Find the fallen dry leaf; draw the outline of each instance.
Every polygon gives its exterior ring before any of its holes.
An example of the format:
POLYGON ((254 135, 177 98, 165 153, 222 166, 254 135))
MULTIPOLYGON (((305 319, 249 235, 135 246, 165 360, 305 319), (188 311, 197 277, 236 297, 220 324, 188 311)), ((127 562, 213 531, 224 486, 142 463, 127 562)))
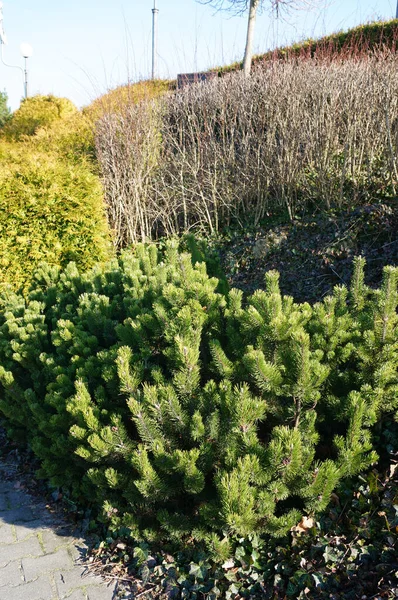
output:
POLYGON ((230 569, 234 567, 235 565, 234 560, 232 559, 228 559, 227 561, 223 563, 222 568, 225 569, 230 569))
POLYGON ((390 465, 389 477, 392 478, 393 478, 398 467, 398 463, 395 463, 390 465))
POLYGON ((290 529, 294 533, 303 534, 301 533, 306 533, 315 526, 315 520, 311 517, 309 517, 303 516, 302 520, 295 526, 290 529))

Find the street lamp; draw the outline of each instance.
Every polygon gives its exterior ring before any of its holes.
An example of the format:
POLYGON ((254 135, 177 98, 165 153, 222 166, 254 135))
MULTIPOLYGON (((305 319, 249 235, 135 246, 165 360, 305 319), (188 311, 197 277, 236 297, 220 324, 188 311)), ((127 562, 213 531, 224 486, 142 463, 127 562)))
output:
POLYGON ((24 60, 24 90, 25 100, 28 96, 28 78, 27 59, 32 56, 33 50, 30 44, 26 43, 22 43, 20 47, 21 55, 23 56, 24 60))
POLYGON ((6 35, 4 31, 3 22, 4 17, 3 14, 3 6, 4 6, 2 1, 0 1, 0 45, 7 44, 7 40, 6 35))
POLYGON ((3 11, 3 2, 0 0, 0 59, 3 65, 7 67, 20 69, 24 76, 24 95, 26 99, 28 95, 28 79, 27 62, 27 58, 31 56, 33 51, 30 45, 25 43, 21 45, 20 49, 23 56, 25 60, 25 69, 17 65, 11 65, 7 63, 4 59, 3 48, 7 43, 7 38, 4 29, 3 22, 4 18, 3 11))
POLYGON ((159 10, 156 5, 156 0, 154 0, 154 5, 152 11, 152 16, 153 14, 152 21, 152 81, 157 77, 157 41, 158 37, 157 24, 159 10))

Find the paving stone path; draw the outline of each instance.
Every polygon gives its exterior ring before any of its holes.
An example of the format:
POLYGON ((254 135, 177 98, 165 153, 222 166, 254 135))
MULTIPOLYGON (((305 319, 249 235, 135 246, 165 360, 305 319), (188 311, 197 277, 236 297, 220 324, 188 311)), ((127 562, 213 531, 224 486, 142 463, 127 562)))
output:
POLYGON ((0 460, 0 600, 111 600, 116 598, 116 585, 108 586, 101 578, 85 573, 85 566, 77 562, 84 554, 86 547, 83 540, 72 535, 70 525, 66 524, 47 510, 45 502, 28 493, 19 483, 17 479, 13 480, 5 476, 5 465, 0 460))

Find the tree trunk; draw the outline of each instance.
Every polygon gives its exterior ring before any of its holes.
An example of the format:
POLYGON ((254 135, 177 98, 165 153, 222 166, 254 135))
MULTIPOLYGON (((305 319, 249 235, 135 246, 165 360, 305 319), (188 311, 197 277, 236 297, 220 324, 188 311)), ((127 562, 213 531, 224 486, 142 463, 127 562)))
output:
POLYGON ((243 64, 243 68, 245 76, 248 77, 250 73, 251 67, 253 50, 254 30, 256 18, 257 11, 259 4, 260 0, 250 0, 250 4, 248 22, 246 44, 243 64))

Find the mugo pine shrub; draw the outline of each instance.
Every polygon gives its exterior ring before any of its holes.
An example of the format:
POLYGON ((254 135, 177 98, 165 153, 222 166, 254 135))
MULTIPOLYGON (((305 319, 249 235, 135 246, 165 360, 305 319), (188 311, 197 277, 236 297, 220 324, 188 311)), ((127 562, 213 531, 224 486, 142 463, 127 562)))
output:
POLYGON ((258 291, 245 302, 237 289, 224 294, 215 291, 219 280, 207 276, 204 263, 193 264, 189 254, 179 254, 171 242, 163 253, 154 246, 141 246, 106 265, 82 274, 71 263, 64 272, 54 267, 38 271, 28 299, 16 294, 3 297, 0 338, 1 410, 11 434, 27 439, 42 464, 41 474, 72 490, 75 497, 101 507, 103 518, 115 528, 126 526, 137 540, 205 543, 221 558, 229 557, 235 539, 259 532, 281 536, 305 514, 314 514, 326 507, 333 489, 342 477, 353 475, 378 460, 372 442, 373 426, 397 410, 398 386, 397 268, 385 268, 382 289, 373 292, 363 285, 363 260, 357 259, 351 289, 340 287, 314 307, 280 295, 277 273, 267 273, 267 291, 258 291))

